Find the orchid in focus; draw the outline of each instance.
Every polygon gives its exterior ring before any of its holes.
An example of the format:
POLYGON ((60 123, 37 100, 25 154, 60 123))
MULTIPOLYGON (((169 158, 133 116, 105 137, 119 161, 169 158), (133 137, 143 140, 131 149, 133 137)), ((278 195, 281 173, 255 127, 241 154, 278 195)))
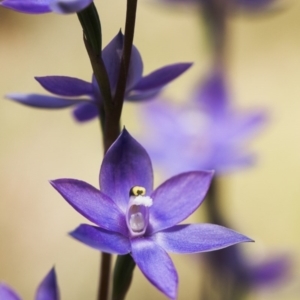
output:
MULTIPOLYGON (((40 284, 36 292, 35 299, 36 300, 58 300, 60 299, 59 294, 59 289, 57 284, 56 275, 54 268, 50 270, 50 271, 43 280, 40 284)), ((0 299, 3 300, 21 300, 21 297, 11 288, 7 285, 3 283, 0 283, 0 299)))
POLYGON ((192 97, 192 101, 188 104, 180 105, 176 105, 158 100, 143 107, 143 123, 151 125, 151 130, 143 140, 149 152, 151 158, 162 167, 165 172, 170 175, 189 170, 214 170, 218 173, 222 173, 253 164, 255 158, 252 153, 248 153, 245 149, 245 144, 264 124, 266 120, 266 115, 264 111, 260 110, 241 112, 235 109, 230 101, 223 76, 220 71, 214 71, 196 91, 192 97))
POLYGON ((0 2, 0 6, 14 10, 22 13, 35 14, 40 14, 54 12, 54 13, 63 14, 75 13, 80 11, 87 7, 87 6, 93 2, 93 0, 3 0, 0 2))
POLYGON ((101 190, 98 190, 87 183, 73 179, 59 179, 51 182, 53 186, 64 198, 71 205, 80 213, 99 227, 83 224, 70 233, 71 236, 87 245, 102 251, 121 255, 130 254, 142 272, 153 285, 171 299, 177 299, 178 276, 174 266, 167 252, 182 253, 193 253, 217 250, 238 243, 251 241, 250 239, 227 228, 211 224, 184 224, 178 225, 195 211, 203 201, 213 175, 213 171, 198 171, 183 173, 169 179, 153 191, 153 177, 151 161, 144 148, 124 129, 119 137, 106 154, 101 167, 99 180, 101 190))
MULTIPOLYGON (((22 104, 34 107, 50 109, 58 109, 73 106, 75 107, 73 113, 76 120, 80 122, 88 121, 98 116, 100 106, 103 100, 97 83, 93 75, 91 83, 76 78, 63 76, 47 76, 34 78, 47 90, 57 96, 52 96, 36 94, 21 94, 13 93, 6 96, 8 98, 22 104)), ((191 65, 191 63, 179 63, 165 66, 153 72, 146 76, 142 77, 143 69, 143 64, 141 56, 137 48, 133 45, 125 95, 125 99, 131 101, 139 101, 152 98, 158 94, 162 89, 166 85, 187 70, 191 65)), ((123 34, 120 31, 111 42, 106 46, 102 52, 102 58, 109 78, 112 95, 115 94, 120 67, 124 38, 123 34)))

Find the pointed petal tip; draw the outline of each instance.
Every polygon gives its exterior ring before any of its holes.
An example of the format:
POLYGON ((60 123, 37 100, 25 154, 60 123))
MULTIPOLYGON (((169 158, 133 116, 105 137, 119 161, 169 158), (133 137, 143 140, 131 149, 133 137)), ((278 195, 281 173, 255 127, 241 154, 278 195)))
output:
POLYGON ((181 63, 183 67, 184 65, 186 68, 187 69, 193 66, 194 64, 194 62, 188 62, 184 63, 181 63))
POLYGON ((5 99, 14 100, 15 97, 20 95, 20 93, 8 93, 10 94, 5 94, 4 97, 5 99))
POLYGON ((55 179, 53 180, 49 180, 49 182, 55 189, 56 187, 56 183, 61 179, 55 179))
POLYGON ((124 126, 120 135, 120 136, 123 135, 127 135, 131 136, 125 126, 124 124, 124 126))
POLYGON ((120 140, 127 140, 132 139, 136 141, 137 142, 128 131, 125 126, 124 126, 120 134, 114 143, 115 144, 118 140, 122 141, 120 140))
POLYGON ((46 299, 57 300, 60 298, 59 295, 59 288, 57 282, 56 273, 54 267, 52 267, 40 284, 37 289, 35 299, 38 300, 42 300, 46 299))

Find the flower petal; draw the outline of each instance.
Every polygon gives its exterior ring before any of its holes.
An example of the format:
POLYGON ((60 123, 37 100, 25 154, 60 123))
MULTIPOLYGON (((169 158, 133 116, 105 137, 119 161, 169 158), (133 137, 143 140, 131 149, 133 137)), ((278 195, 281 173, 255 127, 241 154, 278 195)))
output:
POLYGON ((197 253, 218 250, 242 242, 249 242, 254 241, 241 234, 222 226, 211 224, 189 224, 187 225, 178 225, 168 229, 158 232, 152 236, 155 242, 169 252, 182 253, 197 253))
POLYGON ((20 0, 3 0, 0 4, 0 6, 14 10, 19 12, 33 14, 39 14, 51 12, 51 10, 49 7, 49 2, 52 0, 26 0, 28 1, 20 0))
POLYGON ((174 64, 163 67, 157 70, 142 78, 133 88, 133 90, 138 90, 142 91, 155 89, 160 88, 161 88, 179 76, 189 68, 191 67, 192 63, 176 63, 178 64, 174 64))
POLYGON ((129 91, 133 86, 137 84, 140 79, 141 79, 143 71, 143 64, 141 56, 137 48, 133 45, 132 44, 132 48, 130 62, 128 73, 127 81, 126 86, 126 91, 129 91))
POLYGON ((0 282, 0 299, 3 300, 21 300, 20 296, 16 294, 16 292, 11 288, 7 285, 3 283, 0 282))
POLYGON ((235 0, 234 3, 236 6, 249 11, 258 11, 262 9, 266 9, 269 5, 273 4, 278 0, 235 0))
POLYGON ((56 13, 63 14, 75 13, 80 11, 87 7, 89 4, 93 2, 93 0, 52 0, 49 5, 52 11, 56 13))
POLYGON ((132 255, 134 260, 142 272, 145 276, 152 284, 169 298, 172 299, 177 299, 178 276, 175 268, 168 254, 159 246, 149 239, 143 238, 136 238, 131 240, 132 251, 132 255))
POLYGON ((59 179, 50 182, 54 188, 58 191, 71 206, 81 214, 104 229, 126 235, 127 233, 127 227, 124 214, 123 215, 113 201, 103 193, 92 186, 85 182, 73 179, 59 179))
POLYGON ((130 243, 128 238, 118 233, 108 231, 104 229, 86 224, 82 224, 69 234, 72 236, 72 237, 87 245, 103 252, 115 254, 119 254, 121 255, 129 253, 131 249, 130 243))
POLYGON ((134 186, 143 186, 146 190, 146 195, 150 195, 153 188, 153 173, 150 159, 145 149, 130 135, 126 129, 123 129, 121 134, 107 152, 103 160, 100 172, 100 187, 103 192, 111 197, 115 202, 125 213, 129 199, 130 189, 134 186))
POLYGON ((84 102, 86 103, 81 103, 75 107, 75 108, 73 111, 73 115, 75 119, 79 122, 83 122, 88 121, 98 116, 99 112, 97 105, 93 102, 84 102))
POLYGON ((257 287, 261 287, 274 285, 278 285, 279 283, 283 283, 289 279, 291 275, 292 267, 292 262, 291 257, 284 255, 280 255, 282 256, 271 257, 259 264, 253 265, 253 262, 249 268, 249 277, 252 286, 257 287))
POLYGON ((228 139, 235 139, 241 142, 248 139, 252 137, 259 132, 268 121, 268 115, 266 111, 262 109, 254 110, 242 113, 242 112, 238 113, 237 112, 235 116, 228 116, 229 119, 231 117, 231 123, 228 119, 228 129, 230 132, 228 135, 227 133, 228 139))
POLYGON ((219 68, 215 68, 205 79, 204 82, 197 87, 193 98, 209 116, 218 120, 220 116, 226 113, 229 107, 228 93, 225 78, 222 72, 219 68))
POLYGON ((39 286, 37 290, 35 300, 58 300, 60 299, 59 294, 59 289, 57 283, 55 270, 53 267, 43 280, 39 286))
POLYGON ((121 59, 123 47, 124 39, 123 35, 121 31, 120 31, 103 50, 102 53, 102 58, 107 71, 113 95, 114 95, 118 78, 119 74, 121 59))
POLYGON ((150 214, 148 234, 174 226, 185 219, 193 213, 203 201, 214 173, 213 171, 194 171, 180 174, 171 178, 158 187, 152 194, 153 204, 150 209, 150 214))
POLYGON ((156 89, 143 91, 135 90, 131 90, 125 97, 127 101, 133 101, 148 100, 155 97, 157 95, 158 95, 161 90, 161 88, 156 89))
POLYGON ((254 165, 257 159, 256 155, 252 153, 245 153, 245 150, 234 147, 224 146, 224 148, 216 153, 208 159, 206 161, 207 165, 211 166, 219 173, 225 173, 254 165))
POLYGON ((35 94, 26 94, 12 93, 6 95, 6 98, 28 106, 39 108, 51 109, 64 108, 84 102, 88 101, 90 100, 82 99, 69 99, 50 96, 35 94))
POLYGON ((68 96, 70 97, 86 95, 93 95, 93 89, 92 84, 83 80, 76 78, 64 76, 46 76, 42 77, 35 77, 36 80, 41 84, 43 88, 52 93, 61 96, 68 96))

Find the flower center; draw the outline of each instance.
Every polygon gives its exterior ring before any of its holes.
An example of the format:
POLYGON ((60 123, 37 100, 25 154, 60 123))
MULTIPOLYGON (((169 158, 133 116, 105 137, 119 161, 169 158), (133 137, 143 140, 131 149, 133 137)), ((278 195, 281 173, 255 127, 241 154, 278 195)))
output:
POLYGON ((132 237, 140 236, 144 234, 146 230, 148 224, 149 218, 149 208, 152 204, 152 200, 149 196, 145 196, 146 192, 145 188, 137 186, 135 186, 130 190, 129 197, 130 195, 126 216, 127 225, 129 230, 132 237))

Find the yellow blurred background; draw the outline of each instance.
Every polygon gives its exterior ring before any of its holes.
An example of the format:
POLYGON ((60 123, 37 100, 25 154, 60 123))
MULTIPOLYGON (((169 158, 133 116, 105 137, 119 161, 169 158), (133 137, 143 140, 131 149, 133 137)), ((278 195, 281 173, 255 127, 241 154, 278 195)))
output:
MULTIPOLYGON (((300 240, 299 235, 300 217, 300 1, 286 1, 285 8, 275 13, 252 15, 236 14, 230 21, 228 76, 234 100, 241 108, 264 107, 269 111, 270 121, 267 127, 251 144, 251 149, 258 153, 259 161, 253 168, 233 173, 222 179, 223 195, 223 209, 234 228, 254 239, 255 243, 243 246, 250 258, 259 259, 278 253, 286 253, 291 256, 294 266, 293 275, 287 284, 279 288, 253 291, 249 299, 295 300, 300 298, 300 277, 299 266, 300 240)), ((100 253, 68 237, 67 233, 86 220, 73 210, 49 184, 48 180, 65 177, 81 179, 98 187, 98 176, 102 155, 101 135, 98 120, 79 125, 71 118, 70 109, 55 111, 32 109, 12 102, 3 98, 0 103, 0 279, 14 287, 24 299, 33 299, 36 287, 51 267, 55 265, 61 292, 61 298, 69 300, 95 299, 96 295, 100 253)), ((61 75, 77 77, 90 81, 91 69, 82 41, 81 29, 76 15, 64 16, 50 14, 35 16, 22 14, 0 9, 0 96, 12 92, 37 92, 46 93, 33 78, 34 76, 61 75)), ((135 42, 143 57, 145 74, 161 66, 177 62, 194 62, 194 67, 165 89, 164 94, 177 100, 186 98, 198 78, 204 77, 211 63, 211 59, 206 42, 204 29, 196 9, 176 9, 149 1, 139 1, 135 42)), ((172 255, 179 274, 179 299, 197 299, 202 274, 195 257, 172 255)), ((104 46, 108 43, 124 25, 125 0, 99 1, 95 0, 102 21, 104 46)), ((126 299, 166 299, 136 269, 132 286, 126 299)), ((123 123, 134 136, 141 132, 141 125, 135 117, 139 107, 126 103, 124 109, 123 123)), ((161 183, 158 174, 156 184, 161 183)), ((199 222, 195 217, 191 220, 199 222)))

